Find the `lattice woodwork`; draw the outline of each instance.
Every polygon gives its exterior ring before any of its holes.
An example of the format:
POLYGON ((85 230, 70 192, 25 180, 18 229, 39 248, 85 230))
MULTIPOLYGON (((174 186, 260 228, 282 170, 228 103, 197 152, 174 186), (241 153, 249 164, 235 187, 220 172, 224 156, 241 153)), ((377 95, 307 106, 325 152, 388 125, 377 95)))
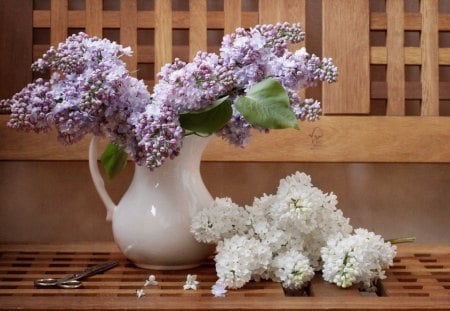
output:
POLYGON ((387 0, 384 9, 381 5, 381 0, 377 5, 377 11, 370 12, 370 28, 373 41, 377 41, 375 37, 380 35, 384 37, 370 47, 370 63, 376 76, 378 68, 386 71, 385 77, 379 77, 371 83, 371 97, 374 105, 386 105, 386 107, 371 107, 378 113, 385 113, 389 115, 415 115, 430 116, 449 115, 450 91, 450 46, 444 39, 450 30, 450 11, 440 12, 438 0, 423 0, 414 8, 411 1, 405 1, 387 0))
POLYGON ((217 279, 212 261, 208 261, 200 267, 182 271, 153 271, 137 268, 127 261, 114 244, 97 243, 79 245, 0 245, 0 309, 48 309, 64 307, 68 309, 171 309, 179 310, 185 308, 201 310, 248 308, 254 310, 268 309, 361 310, 380 310, 421 309, 445 310, 450 308, 450 247, 442 245, 401 245, 394 266, 387 272, 387 278, 381 282, 379 295, 360 292, 354 287, 344 290, 323 281, 319 275, 310 283, 310 297, 286 297, 279 283, 269 282, 251 282, 241 289, 229 291, 226 298, 214 298, 209 290, 217 279), (33 282, 36 278, 47 277, 59 277, 71 273, 76 273, 90 266, 110 260, 117 260, 120 265, 102 274, 93 276, 83 280, 84 287, 79 289, 50 289, 34 288, 33 282), (196 274, 200 283, 197 290, 182 290, 187 274, 196 274), (154 274, 159 282, 157 286, 144 287, 144 282, 150 274, 154 274), (144 288, 145 296, 139 299, 136 296, 136 290, 144 288))

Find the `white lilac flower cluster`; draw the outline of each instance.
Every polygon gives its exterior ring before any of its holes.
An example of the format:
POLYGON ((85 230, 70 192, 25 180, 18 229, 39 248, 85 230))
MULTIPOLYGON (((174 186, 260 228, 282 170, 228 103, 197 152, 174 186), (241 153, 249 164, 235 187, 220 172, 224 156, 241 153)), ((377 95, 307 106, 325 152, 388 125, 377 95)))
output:
POLYGON ((249 30, 239 28, 233 33, 224 37, 219 54, 199 52, 189 64, 178 59, 162 68, 152 95, 143 82, 131 76, 121 58, 131 54, 131 49, 105 39, 90 37, 83 33, 72 35, 56 48, 52 48, 32 65, 33 70, 44 72, 49 71, 54 72, 49 80, 39 79, 27 86, 8 101, 11 108, 10 127, 27 131, 46 132, 53 126, 57 129, 59 140, 66 144, 76 143, 88 133, 106 136, 110 141, 126 151, 140 165, 145 165, 152 169, 160 166, 168 159, 173 158, 180 153, 184 136, 191 133, 181 126, 179 116, 183 113, 202 110, 214 106, 215 101, 226 97, 232 108, 231 116, 222 127, 215 129, 216 134, 236 145, 244 146, 250 136, 250 128, 269 130, 252 124, 236 109, 235 103, 255 84, 269 78, 273 79, 283 87, 288 95, 291 109, 296 118, 302 120, 316 120, 321 112, 320 103, 312 99, 299 98, 299 89, 313 86, 320 81, 335 82, 337 75, 337 69, 329 58, 321 59, 306 52, 304 48, 291 53, 287 48, 288 43, 298 43, 304 39, 304 34, 299 24, 282 23, 274 25, 259 25, 249 30))
POLYGON ((314 271, 322 270, 324 279, 341 287, 348 287, 354 284, 361 284, 368 289, 376 280, 384 278, 383 270, 391 266, 397 249, 379 236, 364 229, 356 229, 352 235, 353 228, 337 206, 337 197, 332 193, 325 193, 312 185, 310 176, 299 172, 280 180, 276 194, 263 196, 255 199, 252 206, 239 207, 228 198, 217 198, 212 207, 199 212, 192 220, 191 231, 196 239, 201 242, 217 244, 216 269, 219 284, 224 288, 240 288, 251 280, 269 279, 282 283, 283 287, 291 289, 300 289, 314 277, 314 271))
POLYGON ((345 237, 339 235, 328 240, 326 245, 321 252, 324 263, 322 271, 324 279, 341 287, 345 288, 355 284, 362 284, 363 288, 371 289, 376 287, 376 281, 385 278, 384 270, 393 264, 393 259, 396 254, 396 249, 384 241, 380 236, 366 230, 360 228, 355 230, 355 234, 345 237))

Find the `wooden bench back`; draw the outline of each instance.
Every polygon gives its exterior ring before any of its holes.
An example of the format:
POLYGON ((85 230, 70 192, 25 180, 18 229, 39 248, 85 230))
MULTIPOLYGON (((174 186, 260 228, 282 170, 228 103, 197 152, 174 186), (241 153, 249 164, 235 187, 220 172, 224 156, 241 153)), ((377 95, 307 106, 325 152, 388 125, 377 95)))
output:
MULTIPOLYGON (((302 123, 300 131, 291 130, 273 131, 270 135, 255 134, 247 150, 238 150, 217 139, 212 142, 205 152, 204 161, 291 161, 328 162, 450 162, 450 89, 450 49, 446 35, 450 30, 450 4, 436 0, 422 0, 416 11, 405 8, 404 1, 396 0, 377 1, 359 0, 322 0, 321 7, 322 29, 321 33, 323 50, 314 52, 334 59, 340 70, 339 83, 322 87, 323 116, 319 122, 302 123), (410 37, 418 33, 421 38, 410 47, 410 37)), ((91 35, 108 37, 132 48, 135 52, 126 65, 152 88, 155 75, 161 66, 177 57, 188 60, 199 50, 218 51, 222 34, 232 32, 237 26, 250 27, 259 23, 274 23, 278 21, 299 22, 305 25, 308 18, 306 11, 306 0, 225 0, 221 1, 193 0, 186 1, 152 0, 37 0, 5 0, 0 3, 2 34, 6 26, 16 31, 1 35, 2 46, 8 44, 8 49, 2 49, 2 80, 11 86, 0 94, 5 97, 24 80, 30 80, 29 64, 52 45, 64 40, 69 34, 84 31, 91 35), (7 73, 18 66, 5 59, 21 52, 30 59, 20 74, 21 79, 11 80, 7 73), (28 13, 31 21, 22 22, 28 13), (20 41, 10 46, 11 40, 20 41), (22 18, 16 18, 19 10, 22 18)), ((0 116, 1 128, 0 160, 73 160, 86 159, 88 139, 70 148, 62 148, 56 141, 45 136, 20 133, 5 128, 6 116, 0 116)), ((320 23, 320 19, 309 22, 320 23)))

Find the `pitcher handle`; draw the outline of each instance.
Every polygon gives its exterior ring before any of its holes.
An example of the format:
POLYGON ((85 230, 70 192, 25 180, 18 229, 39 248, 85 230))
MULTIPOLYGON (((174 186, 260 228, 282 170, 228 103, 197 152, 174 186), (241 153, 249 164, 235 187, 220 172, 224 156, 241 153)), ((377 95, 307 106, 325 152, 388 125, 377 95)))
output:
POLYGON ((100 197, 106 208, 107 212, 106 220, 111 221, 116 206, 109 195, 105 187, 104 181, 100 173, 98 166, 98 150, 97 145, 98 139, 97 135, 92 137, 89 147, 89 166, 91 177, 93 181, 95 187, 100 197))

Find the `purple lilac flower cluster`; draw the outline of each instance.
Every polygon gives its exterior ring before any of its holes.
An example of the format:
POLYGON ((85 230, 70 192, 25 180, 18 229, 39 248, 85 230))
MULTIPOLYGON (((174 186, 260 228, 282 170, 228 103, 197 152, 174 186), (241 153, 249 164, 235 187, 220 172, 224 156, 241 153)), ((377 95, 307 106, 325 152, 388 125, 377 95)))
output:
POLYGON ((59 140, 65 144, 73 144, 89 133, 106 136, 113 143, 126 150, 137 163, 153 169, 163 164, 165 160, 177 156, 182 146, 183 137, 188 133, 180 125, 179 114, 201 110, 211 106, 217 99, 227 96, 233 110, 232 116, 226 125, 215 133, 235 145, 243 146, 248 142, 252 127, 266 132, 269 130, 251 125, 235 107, 236 101, 256 84, 268 78, 272 78, 279 82, 287 92, 292 110, 299 120, 316 120, 321 113, 320 103, 312 99, 304 99, 299 96, 299 89, 313 86, 319 81, 335 82, 338 73, 331 59, 321 59, 314 55, 308 54, 304 48, 291 53, 287 48, 288 44, 301 42, 305 37, 300 25, 284 23, 273 25, 259 25, 249 30, 241 28, 223 38, 220 54, 198 52, 192 62, 186 63, 178 59, 162 68, 151 96, 144 83, 131 76, 120 57, 131 54, 131 50, 109 40, 89 37, 83 33, 71 36, 56 48, 52 48, 31 66, 33 70, 54 72, 48 82, 40 79, 30 84, 8 101, 11 109, 10 127, 29 131, 46 132, 53 126, 57 129, 59 140))
POLYGON ((204 108, 211 104, 214 100, 232 90, 234 86, 233 76, 233 72, 221 63, 221 59, 217 55, 213 53, 198 52, 191 63, 186 63, 176 58, 174 63, 165 65, 158 75, 159 81, 155 86, 153 98, 161 105, 171 105, 177 112, 181 112, 197 110, 204 108))
POLYGON ((132 156, 138 165, 144 165, 148 167, 152 170, 162 165, 166 159, 172 159, 179 154, 182 146, 182 142, 184 131, 179 123, 175 108, 169 105, 160 106, 158 113, 154 113, 149 111, 140 115, 136 129, 136 138, 138 142, 138 148, 132 156))
POLYGON ((88 37, 84 32, 71 36, 64 42, 59 44, 58 48, 51 47, 43 56, 32 65, 32 70, 44 72, 49 70, 54 72, 50 80, 46 82, 42 79, 38 79, 26 87, 11 99, 11 117, 8 126, 36 132, 47 132, 53 124, 58 132, 58 139, 65 144, 71 144, 81 140, 88 132, 97 135, 105 135, 115 143, 126 148, 132 136, 134 126, 133 122, 150 102, 150 96, 145 85, 129 75, 121 56, 131 54, 131 50, 108 40, 88 37))
MULTIPOLYGON (((247 90, 255 84, 269 77, 276 79, 284 87, 288 94, 292 108, 298 119, 313 121, 318 119, 321 111, 320 102, 310 99, 301 99, 298 93, 300 89, 315 86, 318 81, 335 82, 337 77, 337 69, 330 59, 325 58, 321 60, 317 56, 307 53, 305 47, 293 52, 287 50, 288 43, 298 43, 304 40, 304 32, 299 24, 280 23, 275 25, 259 25, 249 30, 240 28, 234 33, 224 37, 220 51, 220 56, 223 60, 224 65, 233 70, 237 90, 247 90)), ((252 126, 240 115, 238 111, 234 110, 233 117, 219 134, 233 144, 243 147, 249 139, 252 126)), ((243 93, 235 92, 234 100, 243 93)), ((260 129, 266 132, 268 129, 260 129)))

